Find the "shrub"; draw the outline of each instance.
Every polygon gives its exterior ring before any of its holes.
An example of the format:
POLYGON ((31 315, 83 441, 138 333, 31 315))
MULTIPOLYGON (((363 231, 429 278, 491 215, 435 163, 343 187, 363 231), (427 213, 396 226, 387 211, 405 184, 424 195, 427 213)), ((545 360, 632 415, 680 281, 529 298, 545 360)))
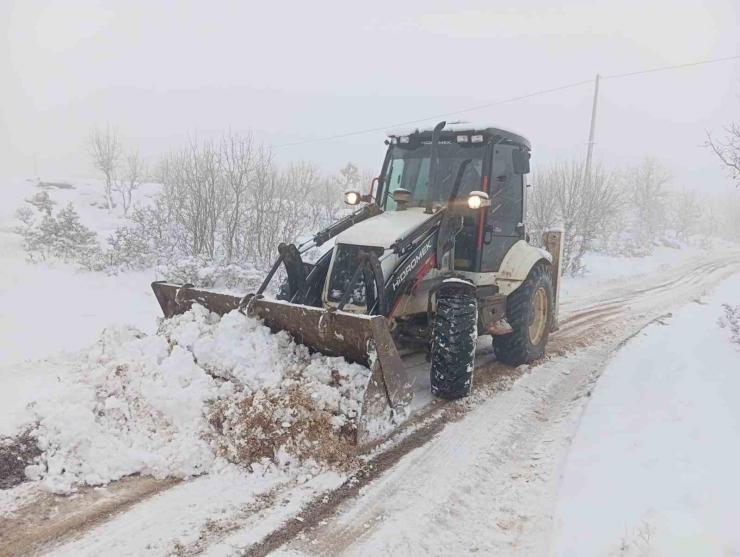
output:
POLYGON ((53 207, 56 203, 50 198, 49 194, 45 191, 41 191, 26 199, 26 202, 34 206, 38 211, 38 212, 45 213, 51 217, 53 207))
POLYGON ((89 257, 91 253, 99 251, 96 233, 82 224, 71 202, 56 214, 46 213, 40 221, 30 223, 24 228, 17 230, 24 236, 24 248, 28 254, 31 261, 45 260, 53 257, 68 262, 78 262, 82 259, 89 257))
POLYGON ((719 326, 722 328, 729 328, 731 333, 731 340, 740 345, 740 305, 734 306, 727 304, 723 304, 725 315, 719 318, 719 326))
POLYGON ((107 238, 108 248, 105 252, 108 256, 109 262, 109 266, 123 270, 142 270, 153 266, 156 262, 156 258, 148 240, 131 228, 127 227, 119 227, 107 238))
POLYGON ((216 261, 205 256, 198 256, 194 257, 185 257, 171 263, 157 266, 157 272, 167 280, 182 284, 189 283, 199 287, 208 288, 221 288, 236 289, 242 291, 256 290, 262 281, 263 273, 248 264, 225 263, 216 261))

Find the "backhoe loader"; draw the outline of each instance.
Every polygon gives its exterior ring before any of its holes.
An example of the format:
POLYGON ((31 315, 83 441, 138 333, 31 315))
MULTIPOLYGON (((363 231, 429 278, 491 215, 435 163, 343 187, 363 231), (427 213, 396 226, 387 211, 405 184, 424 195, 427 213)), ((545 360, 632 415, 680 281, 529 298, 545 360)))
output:
POLYGON ((366 195, 356 190, 345 191, 345 203, 359 208, 301 244, 280 244, 277 259, 258 290, 242 298, 159 281, 151 285, 166 317, 187 311, 194 302, 222 315, 236 309, 261 320, 273 331, 287 330, 296 341, 327 355, 338 356, 368 366, 372 372, 364 400, 357 440, 359 449, 376 444, 379 435, 373 421, 379 416, 407 411, 414 390, 398 348, 410 344, 421 345, 428 353, 431 392, 440 398, 455 399, 468 395, 472 389, 477 336, 490 334, 496 359, 513 367, 541 358, 551 332, 557 328, 562 233, 553 230, 542 235, 547 251, 530 245, 525 223, 527 189, 525 175, 529 173, 531 145, 523 136, 498 128, 441 122, 432 129, 390 130, 382 170, 366 195), (281 266, 287 275, 277 300, 263 295, 281 266), (334 246, 314 263, 303 262, 302 254, 332 241, 334 246))

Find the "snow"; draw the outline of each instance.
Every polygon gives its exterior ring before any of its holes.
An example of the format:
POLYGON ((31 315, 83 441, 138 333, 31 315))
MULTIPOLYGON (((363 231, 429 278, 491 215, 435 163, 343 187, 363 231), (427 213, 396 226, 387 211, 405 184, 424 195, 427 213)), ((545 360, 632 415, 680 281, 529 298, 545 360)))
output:
POLYGON ((740 305, 740 275, 723 283, 709 298, 682 308, 662 324, 653 325, 618 354, 599 380, 583 416, 566 464, 556 512, 557 533, 553 556, 662 555, 740 555, 740 534, 736 528, 740 520, 740 484, 737 480, 737 463, 740 458, 740 407, 737 403, 737 393, 740 389, 740 346, 731 342, 731 331, 718 323, 723 314, 722 303, 740 305))
POLYGON ((389 211, 361 222, 335 237, 336 244, 342 244, 372 246, 387 248, 400 237, 409 233, 434 216, 425 214, 423 206, 400 211, 389 211))
MULTIPOLYGON (((99 273, 78 272, 72 266, 58 263, 32 265, 27 263, 21 244, 21 237, 11 231, 19 224, 12 216, 25 199, 40 191, 47 191, 55 204, 55 210, 71 201, 85 226, 97 231, 102 241, 117 227, 126 223, 119 208, 110 213, 105 209, 102 185, 96 180, 72 180, 73 189, 39 188, 34 180, 17 180, 2 184, 0 194, 3 201, 0 205, 0 306, 4 318, 0 324, 0 366, 17 363, 29 358, 37 359, 63 352, 75 352, 93 343, 105 326, 118 323, 128 323, 147 333, 153 333, 159 309, 149 284, 156 279, 155 273, 135 272, 112 276, 99 273)), ((146 184, 136 193, 138 203, 147 203, 159 188, 153 184, 146 184)), ((5 374, 0 371, 0 383, 5 374)))
MULTIPOLYGON (((171 476, 185 478, 223 468, 227 463, 219 456, 238 458, 232 454, 219 454, 218 448, 233 448, 240 440, 237 409, 250 408, 259 416, 259 404, 269 404, 269 390, 298 386, 306 392, 312 411, 329 413, 331 426, 336 429, 357 421, 370 373, 367 368, 338 359, 309 354, 305 347, 295 344, 285 331, 274 335, 263 324, 236 311, 221 317, 197 305, 191 311, 163 322, 157 334, 148 336, 131 327, 107 328, 94 346, 54 368, 59 383, 55 389, 8 416, 10 422, 17 426, 31 426, 43 453, 38 462, 25 470, 30 479, 41 479, 48 490, 55 493, 72 493, 76 484, 100 485, 136 473, 162 478, 171 476), (220 410, 235 423, 215 432, 208 421, 211 403, 221 401, 220 410)), ((287 404, 271 406, 268 415, 284 428, 299 426, 293 442, 301 444, 300 426, 305 418, 287 404)), ((286 446, 279 449, 287 455, 278 464, 303 464, 286 446)))
MULTIPOLYGON (((479 122, 450 122, 445 125, 443 131, 447 132, 482 131, 490 128, 504 131, 524 137, 526 136, 508 127, 504 128, 495 124, 479 122)), ((387 130, 385 134, 389 137, 397 137, 406 136, 414 133, 423 132, 432 132, 437 123, 431 123, 433 124, 403 126, 387 130)))
POLYGON ((112 276, 78 272, 68 265, 28 265, 20 246, 20 239, 17 235, 0 232, 0 306, 3 318, 0 328, 0 365, 17 363, 29 358, 37 359, 62 352, 74 352, 94 342, 103 327, 117 323, 128 323, 148 333, 153 332, 160 310, 149 285, 155 278, 153 273, 135 272, 112 276))
POLYGON ((196 548, 207 545, 206 556, 233 556, 241 554, 241 549, 255 542, 300 512, 303 505, 323 492, 337 488, 344 480, 344 476, 335 472, 325 472, 300 485, 295 486, 295 476, 272 467, 252 474, 243 474, 231 467, 219 472, 200 477, 170 489, 93 530, 76 540, 50 551, 47 555, 57 557, 75 557, 105 555, 128 556, 160 556, 202 554, 196 548))
MULTIPOLYGON (((614 257, 594 252, 588 252, 583 260, 586 270, 585 275, 574 277, 563 274, 561 286, 561 300, 565 297, 587 291, 596 284, 607 282, 617 282, 636 276, 655 272, 667 265, 678 263, 694 258, 705 257, 708 251, 683 245, 682 249, 676 249, 664 247, 654 247, 652 255, 647 257, 614 257)), ((719 245, 718 251, 723 248, 719 245)))

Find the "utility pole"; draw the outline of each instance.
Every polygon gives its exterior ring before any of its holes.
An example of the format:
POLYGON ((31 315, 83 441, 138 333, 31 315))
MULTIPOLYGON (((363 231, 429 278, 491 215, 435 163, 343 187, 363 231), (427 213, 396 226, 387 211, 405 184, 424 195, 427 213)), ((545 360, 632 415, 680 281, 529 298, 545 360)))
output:
POLYGON ((596 73, 594 94, 590 129, 585 171, 585 184, 587 187, 590 185, 592 160, 594 141, 598 98, 599 89, 600 75, 596 73))

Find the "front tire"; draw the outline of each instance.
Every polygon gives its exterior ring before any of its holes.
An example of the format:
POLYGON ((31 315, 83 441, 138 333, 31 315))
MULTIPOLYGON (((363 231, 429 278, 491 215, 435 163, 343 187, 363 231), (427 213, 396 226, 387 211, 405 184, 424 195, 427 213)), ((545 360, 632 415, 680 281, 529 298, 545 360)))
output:
POLYGON ((508 296, 506 313, 508 321, 514 332, 504 335, 493 336, 493 349, 498 360, 511 366, 527 364, 542 357, 551 331, 553 318, 553 289, 551 275, 547 266, 541 263, 534 266, 525 281, 513 292, 508 296))
POLYGON ((471 391, 474 365, 477 331, 477 302, 475 296, 459 293, 454 293, 438 296, 431 345, 431 361, 430 378, 432 394, 447 399, 457 399, 468 395, 471 391))

